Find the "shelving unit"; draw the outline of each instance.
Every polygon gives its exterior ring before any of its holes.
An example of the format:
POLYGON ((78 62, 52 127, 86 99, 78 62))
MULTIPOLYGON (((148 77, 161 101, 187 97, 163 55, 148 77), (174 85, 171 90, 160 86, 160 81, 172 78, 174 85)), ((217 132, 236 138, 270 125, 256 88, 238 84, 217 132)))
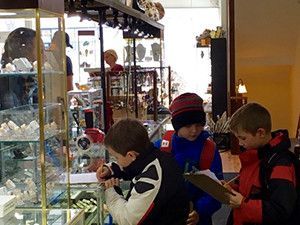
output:
POLYGON ((212 79, 212 111, 213 119, 217 121, 217 116, 221 116, 225 110, 227 112, 228 93, 227 92, 227 50, 226 46, 227 46, 225 38, 218 38, 216 39, 211 39, 211 57, 212 79))

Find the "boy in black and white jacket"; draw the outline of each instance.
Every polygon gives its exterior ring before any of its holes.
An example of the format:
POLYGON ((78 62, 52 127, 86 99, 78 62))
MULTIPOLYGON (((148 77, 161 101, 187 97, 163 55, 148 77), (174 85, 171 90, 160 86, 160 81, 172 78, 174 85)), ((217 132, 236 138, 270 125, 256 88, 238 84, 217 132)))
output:
POLYGON ((184 181, 181 172, 173 158, 166 153, 164 153, 155 148, 149 139, 147 131, 139 121, 132 119, 123 119, 111 127, 104 141, 110 155, 114 157, 117 163, 112 163, 111 166, 105 165, 101 166, 97 172, 97 176, 101 183, 104 179, 106 203, 111 214, 114 220, 120 225, 153 224, 158 225, 185 225, 189 211, 189 203, 187 194, 184 187, 184 181), (125 198, 118 190, 119 182, 120 178, 127 180, 131 180, 130 190, 125 198))

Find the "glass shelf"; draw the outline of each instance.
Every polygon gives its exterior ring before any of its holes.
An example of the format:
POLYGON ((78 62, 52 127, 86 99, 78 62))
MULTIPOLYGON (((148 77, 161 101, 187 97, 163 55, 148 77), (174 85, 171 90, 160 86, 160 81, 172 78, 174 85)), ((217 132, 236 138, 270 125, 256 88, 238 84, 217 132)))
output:
POLYGON ((0 225, 26 225, 30 224, 39 225, 84 225, 84 219, 83 210, 77 209, 52 209, 48 210, 36 209, 16 209, 2 218, 0 218, 0 225))
MULTIPOLYGON (((26 143, 30 142, 34 143, 38 143, 40 142, 39 137, 40 137, 39 133, 37 133, 33 136, 27 137, 9 135, 11 136, 1 136, 0 139, 0 143, 16 143, 16 144, 25 142, 26 143)), ((61 130, 57 130, 49 134, 45 134, 45 138, 46 142, 47 140, 65 133, 61 130)))
MULTIPOLYGON (((38 114, 38 104, 33 104, 31 105, 26 105, 0 111, 0 143, 4 143, 35 142, 40 142, 40 134, 38 114)), ((43 109, 45 114, 44 131, 45 140, 64 134, 64 130, 60 129, 59 124, 61 124, 60 118, 56 120, 55 115, 62 112, 62 104, 49 104, 43 107, 43 109)))
MULTIPOLYGON (((0 74, 1 77, 10 77, 27 76, 37 76, 37 72, 36 71, 30 72, 5 72, 1 71, 0 74)), ((55 74, 58 75, 62 75, 65 73, 62 71, 42 71, 43 74, 47 75, 51 75, 55 74)))

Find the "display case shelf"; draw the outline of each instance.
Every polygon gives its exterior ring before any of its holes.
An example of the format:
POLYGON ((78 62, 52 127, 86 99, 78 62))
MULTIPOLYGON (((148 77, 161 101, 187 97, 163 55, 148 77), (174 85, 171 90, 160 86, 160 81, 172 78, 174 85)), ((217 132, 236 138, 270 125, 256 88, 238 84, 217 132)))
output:
MULTIPOLYGON (((0 76, 3 77, 18 77, 23 76, 21 77, 32 76, 37 76, 37 72, 36 71, 32 72, 23 72, 19 71, 21 72, 0 72, 0 76)), ((42 71, 43 74, 46 75, 50 76, 55 74, 58 75, 62 75, 65 73, 62 71, 42 71)))
MULTIPOLYGON (((40 131, 38 115, 38 104, 34 104, 32 105, 26 105, 0 111, 0 143, 7 143, 30 142, 40 142, 40 131)), ((44 113, 45 114, 44 131, 45 140, 64 134, 64 130, 58 125, 62 123, 55 118, 55 114, 61 113, 63 110, 61 104, 57 103, 55 104, 49 104, 43 107, 44 113)))
MULTIPOLYGON (((0 143, 16 143, 14 144, 22 143, 26 143, 30 142, 34 143, 38 143, 40 142, 38 133, 35 137, 32 137, 24 138, 16 136, 4 137, 0 137, 0 143)), ((48 140, 60 135, 64 134, 66 132, 61 131, 57 131, 51 134, 46 134, 45 136, 45 140, 48 140)))
POLYGON ((77 209, 52 209, 48 210, 32 209, 28 210, 24 209, 19 209, 12 212, 0 219, 0 225, 27 225, 32 224, 37 225, 41 224, 46 225, 84 225, 84 217, 83 210, 77 209))

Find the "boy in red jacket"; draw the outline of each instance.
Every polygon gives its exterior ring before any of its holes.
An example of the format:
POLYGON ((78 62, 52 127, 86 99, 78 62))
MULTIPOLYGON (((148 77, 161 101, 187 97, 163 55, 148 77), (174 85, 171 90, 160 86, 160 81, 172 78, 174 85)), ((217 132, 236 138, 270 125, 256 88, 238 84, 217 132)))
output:
POLYGON ((248 103, 233 114, 230 124, 230 129, 238 139, 240 146, 245 150, 241 152, 240 157, 242 167, 240 171, 239 183, 235 188, 234 186, 228 187, 236 195, 229 195, 230 201, 230 205, 233 209, 233 211, 228 219, 227 224, 242 225, 251 225, 264 224, 262 225, 288 224, 294 209, 297 197, 295 169, 291 158, 286 154, 281 154, 289 150, 290 141, 286 130, 282 130, 271 132, 271 117, 267 109, 256 103, 248 103), (264 178, 261 174, 267 169, 264 165, 273 164, 266 186, 264 178))

